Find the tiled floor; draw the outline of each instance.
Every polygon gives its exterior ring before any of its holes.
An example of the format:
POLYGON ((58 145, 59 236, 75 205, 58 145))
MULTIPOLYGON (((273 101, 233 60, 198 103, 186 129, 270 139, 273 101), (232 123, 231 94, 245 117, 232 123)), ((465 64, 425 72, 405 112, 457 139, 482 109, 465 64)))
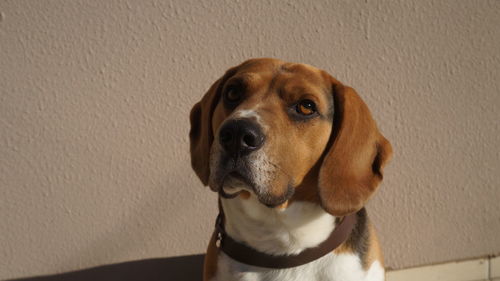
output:
POLYGON ((483 280, 500 281, 500 257, 493 258, 483 258, 472 260, 419 267, 388 272, 386 280, 389 281, 451 281, 479 281, 483 280))

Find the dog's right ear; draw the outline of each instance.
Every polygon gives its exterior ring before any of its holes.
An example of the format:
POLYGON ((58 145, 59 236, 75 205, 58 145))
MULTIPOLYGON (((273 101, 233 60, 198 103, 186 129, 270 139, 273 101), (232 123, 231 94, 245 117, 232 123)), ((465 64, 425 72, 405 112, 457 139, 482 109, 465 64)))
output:
POLYGON ((213 113, 220 99, 220 93, 225 81, 234 74, 236 69, 232 68, 227 71, 224 76, 217 80, 204 95, 201 100, 192 107, 190 114, 190 122, 191 126, 189 134, 190 140, 190 148, 192 168, 205 186, 208 185, 208 181, 210 173, 209 168, 209 160, 210 150, 214 139, 212 125, 212 119, 213 113))

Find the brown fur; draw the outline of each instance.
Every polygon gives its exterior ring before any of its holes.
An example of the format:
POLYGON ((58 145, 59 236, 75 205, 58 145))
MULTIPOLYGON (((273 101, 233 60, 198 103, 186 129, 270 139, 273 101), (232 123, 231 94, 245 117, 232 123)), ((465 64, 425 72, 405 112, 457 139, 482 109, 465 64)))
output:
POLYGON ((366 260, 362 262, 366 270, 367 269, 369 268, 373 262, 378 261, 380 262, 382 267, 384 267, 384 260, 378 237, 374 227, 370 222, 369 227, 369 242, 368 252, 366 256, 366 260))
POLYGON ((332 81, 335 103, 335 112, 333 142, 327 153, 319 174, 319 192, 323 207, 329 212, 338 216, 343 216, 361 209, 374 192, 382 179, 383 175, 382 171, 385 164, 390 158, 392 154, 392 149, 390 144, 380 133, 366 105, 352 88, 343 85, 332 77, 332 81))
POLYGON ((203 281, 207 281, 211 279, 215 276, 217 269, 217 257, 219 253, 219 249, 216 245, 216 238, 215 233, 213 233, 211 238, 207 249, 207 252, 204 259, 204 272, 203 281))

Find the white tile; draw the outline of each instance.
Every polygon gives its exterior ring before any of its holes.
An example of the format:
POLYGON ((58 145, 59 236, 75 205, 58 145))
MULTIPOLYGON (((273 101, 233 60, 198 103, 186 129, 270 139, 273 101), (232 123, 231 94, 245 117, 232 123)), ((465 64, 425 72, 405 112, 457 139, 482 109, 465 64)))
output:
POLYGON ((490 274, 491 274, 490 278, 499 278, 500 280, 500 257, 494 257, 496 258, 491 258, 490 263, 490 274))
POLYGON ((488 280, 488 259, 477 259, 475 260, 457 262, 428 266, 392 271, 388 272, 387 275, 386 281, 423 281, 421 280, 430 281, 469 281, 488 280))

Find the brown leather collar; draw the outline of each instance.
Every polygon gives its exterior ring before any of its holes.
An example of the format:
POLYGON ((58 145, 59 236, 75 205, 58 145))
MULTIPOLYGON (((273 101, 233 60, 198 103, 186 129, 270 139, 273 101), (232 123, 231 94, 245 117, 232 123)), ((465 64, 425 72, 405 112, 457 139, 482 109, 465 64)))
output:
POLYGON ((234 240, 225 232, 224 223, 224 213, 219 199, 219 213, 216 220, 215 229, 217 240, 216 244, 226 255, 239 262, 250 265, 268 268, 290 268, 306 264, 322 257, 331 252, 347 240, 355 226, 357 221, 356 213, 349 214, 343 218, 341 222, 337 224, 335 228, 327 239, 316 247, 312 248, 308 248, 296 255, 272 255, 257 251, 247 245, 234 240))

